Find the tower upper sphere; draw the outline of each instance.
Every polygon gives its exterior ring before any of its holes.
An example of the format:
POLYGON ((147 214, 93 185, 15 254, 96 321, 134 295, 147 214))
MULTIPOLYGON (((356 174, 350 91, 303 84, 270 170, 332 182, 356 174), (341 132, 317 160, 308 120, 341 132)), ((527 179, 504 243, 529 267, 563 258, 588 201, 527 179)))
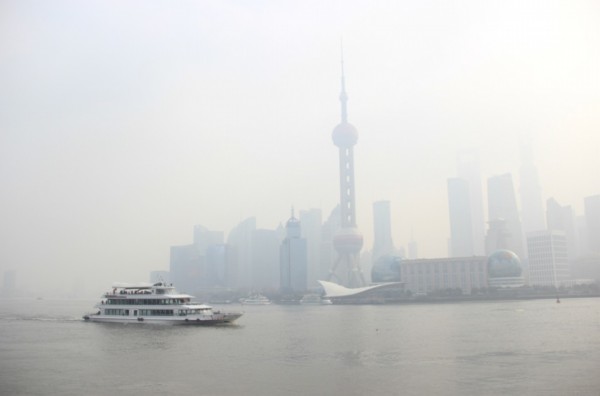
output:
POLYGON ((341 148, 349 148, 353 146, 357 143, 358 137, 358 132, 356 128, 351 124, 343 121, 335 127, 332 133, 332 139, 335 145, 341 148))

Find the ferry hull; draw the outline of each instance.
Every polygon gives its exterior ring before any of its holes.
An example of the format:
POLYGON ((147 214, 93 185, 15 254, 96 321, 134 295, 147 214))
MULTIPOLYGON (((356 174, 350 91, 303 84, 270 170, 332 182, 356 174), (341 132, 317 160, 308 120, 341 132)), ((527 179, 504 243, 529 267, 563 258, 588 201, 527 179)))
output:
POLYGON ((213 317, 194 318, 192 317, 181 318, 165 317, 141 317, 135 318, 101 315, 87 315, 83 316, 84 321, 110 323, 141 323, 162 324, 185 325, 214 325, 232 323, 242 315, 242 313, 229 313, 225 314, 213 315, 213 317))

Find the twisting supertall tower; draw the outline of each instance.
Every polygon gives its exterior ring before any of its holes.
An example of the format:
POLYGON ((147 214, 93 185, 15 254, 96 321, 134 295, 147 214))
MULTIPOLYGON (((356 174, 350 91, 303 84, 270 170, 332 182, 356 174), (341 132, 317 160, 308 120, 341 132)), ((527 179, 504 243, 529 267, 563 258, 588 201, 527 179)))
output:
POLYGON ((363 238, 356 225, 354 170, 353 147, 356 143, 358 138, 358 133, 355 127, 347 122, 347 102, 348 98, 345 89, 345 81, 343 59, 342 54, 341 69, 341 92, 339 97, 341 104, 341 123, 336 126, 332 133, 333 142, 339 149, 340 187, 340 203, 341 225, 333 240, 333 245, 338 253, 338 257, 331 269, 329 276, 329 281, 333 277, 342 282, 335 272, 340 262, 344 262, 348 271, 346 282, 349 287, 358 287, 366 285, 360 266, 359 255, 363 245, 363 238))

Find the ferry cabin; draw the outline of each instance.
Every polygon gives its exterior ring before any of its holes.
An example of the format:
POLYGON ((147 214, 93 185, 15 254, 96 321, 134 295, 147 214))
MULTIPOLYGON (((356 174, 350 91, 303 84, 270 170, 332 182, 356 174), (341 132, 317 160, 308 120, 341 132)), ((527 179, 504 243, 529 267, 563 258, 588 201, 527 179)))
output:
POLYGON ((167 286, 160 283, 150 286, 143 285, 129 286, 118 286, 114 287, 112 292, 108 292, 103 296, 107 299, 101 302, 98 306, 100 315, 128 317, 129 316, 141 318, 144 317, 165 317, 196 315, 213 315, 211 306, 200 305, 191 303, 191 296, 178 294, 172 286, 167 286))

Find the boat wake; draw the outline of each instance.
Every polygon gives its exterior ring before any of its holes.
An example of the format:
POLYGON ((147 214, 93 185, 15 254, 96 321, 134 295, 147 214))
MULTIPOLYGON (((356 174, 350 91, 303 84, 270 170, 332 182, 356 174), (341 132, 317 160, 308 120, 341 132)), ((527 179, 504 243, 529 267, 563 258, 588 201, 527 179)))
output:
POLYGON ((10 315, 0 316, 0 321, 23 321, 46 322, 80 322, 82 318, 63 316, 56 317, 42 316, 26 316, 16 315, 18 316, 10 315))

